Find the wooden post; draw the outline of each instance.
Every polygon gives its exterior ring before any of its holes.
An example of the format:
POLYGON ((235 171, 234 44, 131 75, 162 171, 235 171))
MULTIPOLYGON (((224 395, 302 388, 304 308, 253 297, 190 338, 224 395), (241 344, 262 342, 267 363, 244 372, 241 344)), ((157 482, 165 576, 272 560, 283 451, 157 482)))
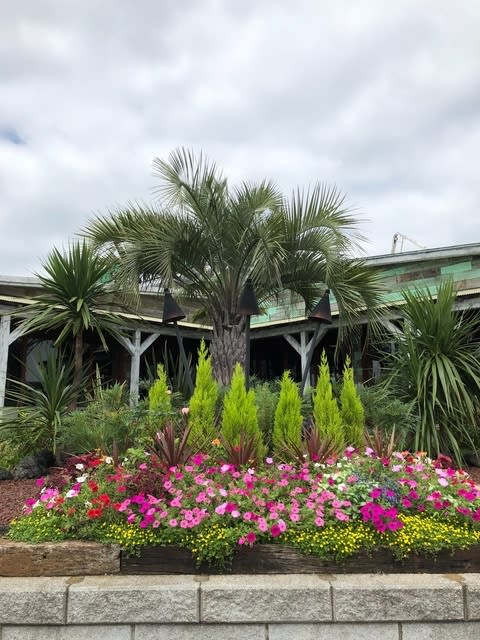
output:
POLYGON ((283 337, 297 352, 300 356, 301 361, 302 383, 301 391, 302 395, 310 385, 310 380, 309 371, 314 350, 320 340, 326 333, 328 329, 325 325, 318 324, 315 330, 313 337, 307 342, 308 332, 304 331, 300 332, 300 344, 291 334, 284 334, 283 337))
POLYGON ((0 318, 0 408, 4 408, 5 399, 8 359, 9 347, 15 340, 25 333, 18 328, 11 332, 11 315, 2 315, 0 318))
POLYGON ((160 333, 152 333, 141 343, 141 330, 135 329, 133 336, 133 341, 123 336, 118 338, 119 342, 126 348, 131 357, 130 393, 130 406, 135 406, 138 402, 139 392, 140 358, 147 348, 151 346, 160 335, 160 333))
POLYGON ((0 408, 4 408, 5 395, 6 387, 7 369, 9 346, 10 327, 11 319, 11 315, 2 315, 0 319, 0 408))

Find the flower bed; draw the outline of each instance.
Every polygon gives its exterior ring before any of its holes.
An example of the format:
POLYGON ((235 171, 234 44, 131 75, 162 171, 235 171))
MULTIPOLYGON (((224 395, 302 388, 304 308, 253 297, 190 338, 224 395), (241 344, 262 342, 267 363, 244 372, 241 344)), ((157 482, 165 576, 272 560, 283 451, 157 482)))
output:
MULTIPOLYGON (((212 566, 218 570, 229 570, 237 549, 247 552, 235 555, 254 558, 261 545, 285 546, 285 554, 299 553, 315 558, 324 570, 329 570, 325 562, 347 567, 354 557, 372 558, 375 565, 382 556, 391 564, 399 561, 396 570, 411 557, 439 555, 448 563, 448 553, 464 549, 476 550, 480 540, 480 491, 463 471, 445 467, 443 460, 431 461, 420 455, 396 453, 389 458, 377 457, 370 448, 362 454, 349 447, 342 458, 301 464, 276 464, 269 458, 258 468, 238 468, 231 464, 219 462, 203 454, 194 455, 187 464, 167 467, 154 455, 148 456, 137 465, 114 466, 111 459, 88 456, 70 462, 67 482, 63 488, 44 486, 39 500, 28 500, 25 516, 12 523, 9 533, 11 539, 32 542, 71 540, 94 540, 106 543, 116 543, 133 558, 122 564, 135 566, 135 554, 150 547, 179 547, 189 552, 195 566, 212 566)), ((463 562, 470 563, 468 553, 463 562)))

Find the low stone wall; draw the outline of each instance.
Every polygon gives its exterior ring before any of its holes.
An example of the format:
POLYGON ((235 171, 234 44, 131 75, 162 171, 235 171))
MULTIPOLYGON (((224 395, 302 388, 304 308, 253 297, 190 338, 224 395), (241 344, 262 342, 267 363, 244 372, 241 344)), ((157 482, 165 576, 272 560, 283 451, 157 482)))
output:
POLYGON ((107 576, 40 578, 0 578, 0 640, 172 640, 288 640, 418 640, 445 637, 457 640, 477 640, 480 636, 480 574, 470 574, 312 575, 167 576, 107 576))

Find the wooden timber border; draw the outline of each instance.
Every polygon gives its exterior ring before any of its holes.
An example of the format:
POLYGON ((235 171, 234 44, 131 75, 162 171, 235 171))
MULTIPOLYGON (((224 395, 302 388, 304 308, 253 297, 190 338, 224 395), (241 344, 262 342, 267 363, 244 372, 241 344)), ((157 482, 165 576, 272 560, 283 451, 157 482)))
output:
POLYGON ((142 550, 139 556, 129 556, 116 545, 104 545, 93 542, 66 542, 29 544, 0 539, 0 577, 80 576, 111 575, 121 574, 136 575, 148 574, 152 575, 233 574, 349 574, 430 573, 435 574, 480 573, 480 544, 464 550, 449 551, 444 549, 435 556, 422 556, 414 554, 402 561, 396 560, 391 552, 381 549, 370 555, 360 553, 342 561, 327 561, 311 556, 303 556, 294 548, 282 544, 259 545, 252 548, 242 548, 235 553, 231 567, 221 571, 205 565, 197 568, 191 555, 187 550, 176 547, 148 547, 142 550))

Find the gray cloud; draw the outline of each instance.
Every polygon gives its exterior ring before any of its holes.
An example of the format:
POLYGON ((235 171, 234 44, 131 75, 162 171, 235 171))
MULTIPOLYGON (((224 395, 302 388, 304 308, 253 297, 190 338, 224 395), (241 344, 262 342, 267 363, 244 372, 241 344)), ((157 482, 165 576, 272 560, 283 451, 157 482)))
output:
POLYGON ((152 186, 151 163, 155 156, 164 157, 179 144, 208 152, 233 180, 271 178, 285 191, 319 181, 337 185, 361 216, 371 221, 361 226, 369 241, 368 254, 389 252, 393 232, 400 231, 426 247, 480 241, 478 159, 480 143, 480 6, 473 0, 454 5, 446 0, 401 3, 298 0, 226 2, 219 0, 186 1, 118 0, 63 2, 59 0, 4 0, 0 30, 0 274, 29 274, 40 269, 41 261, 52 247, 65 245, 93 214, 133 200, 150 199, 152 186))

